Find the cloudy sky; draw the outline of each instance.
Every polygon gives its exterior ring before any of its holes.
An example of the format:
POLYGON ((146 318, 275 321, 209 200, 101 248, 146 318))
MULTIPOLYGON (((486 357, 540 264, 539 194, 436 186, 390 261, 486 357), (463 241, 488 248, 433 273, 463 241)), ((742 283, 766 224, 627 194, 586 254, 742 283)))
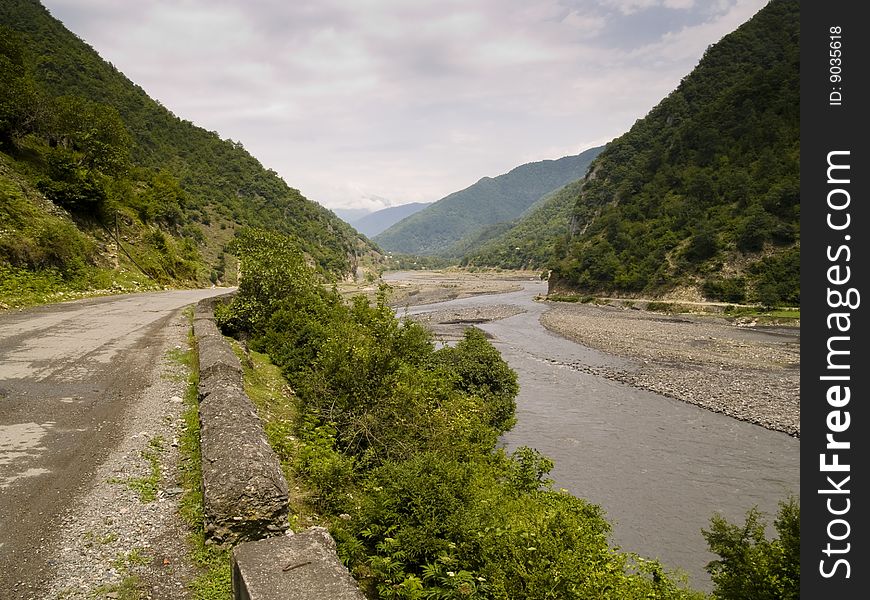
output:
POLYGON ((334 210, 352 207, 373 209, 416 201, 434 201, 485 176, 497 176, 520 164, 578 153, 619 136, 644 115, 695 66, 706 48, 750 18, 767 0, 136 0, 41 0, 52 14, 176 115, 238 142, 308 197, 334 210))

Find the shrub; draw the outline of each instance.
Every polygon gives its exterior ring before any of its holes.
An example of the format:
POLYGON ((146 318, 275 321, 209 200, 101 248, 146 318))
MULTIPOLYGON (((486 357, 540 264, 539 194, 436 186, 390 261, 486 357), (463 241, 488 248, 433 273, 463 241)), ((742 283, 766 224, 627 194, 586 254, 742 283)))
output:
POLYGON ((610 527, 599 507, 547 488, 552 461, 531 449, 520 449, 510 456, 495 449, 499 435, 513 424, 518 378, 479 330, 469 329, 457 345, 436 350, 430 333, 415 322, 399 320, 386 302, 388 288, 382 288, 374 305, 360 295, 347 304, 335 290, 326 290, 290 239, 252 231, 238 239, 243 274, 236 299, 218 311, 222 325, 251 336, 250 348, 268 352, 293 387, 304 414, 294 443, 277 441, 284 455, 295 446, 295 469, 313 490, 313 503, 332 524, 340 555, 371 597, 390 598, 665 598, 689 598, 658 565, 609 548, 610 527))
POLYGON ((718 554, 720 558, 709 563, 707 569, 713 579, 715 596, 724 600, 735 600, 749 598, 760 600, 786 600, 799 598, 800 584, 800 509, 797 499, 790 498, 780 504, 774 527, 779 535, 779 539, 769 540, 765 539, 765 525, 757 509, 752 509, 747 513, 745 523, 741 526, 732 524, 719 515, 712 517, 710 529, 702 532, 712 552, 718 554))

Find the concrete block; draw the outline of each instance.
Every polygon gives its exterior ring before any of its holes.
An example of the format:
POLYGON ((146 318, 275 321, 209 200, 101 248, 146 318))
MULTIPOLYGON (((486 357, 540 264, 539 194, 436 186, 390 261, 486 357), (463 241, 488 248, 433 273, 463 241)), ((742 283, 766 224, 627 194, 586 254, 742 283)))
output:
POLYGON ((325 528, 314 527, 292 536, 280 536, 258 541, 242 543, 234 548, 232 554, 232 571, 234 600, 366 600, 356 582, 338 558, 333 540, 325 528))
POLYGON ((224 545, 280 534, 288 528, 288 486, 277 457, 266 439, 262 424, 250 400, 242 393, 214 393, 200 404, 201 445, 205 534, 208 542, 224 545))

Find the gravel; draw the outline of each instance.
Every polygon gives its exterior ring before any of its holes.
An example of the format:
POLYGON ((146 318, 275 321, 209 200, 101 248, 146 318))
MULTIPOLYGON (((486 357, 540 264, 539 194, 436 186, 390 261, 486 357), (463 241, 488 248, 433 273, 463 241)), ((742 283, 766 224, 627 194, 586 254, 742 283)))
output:
POLYGON ((168 356, 172 350, 180 352, 188 349, 187 335, 189 324, 186 317, 177 312, 163 330, 162 360, 151 371, 149 385, 135 402, 123 420, 125 430, 122 443, 97 470, 88 489, 82 490, 75 504, 63 517, 62 526, 54 539, 47 540, 41 550, 52 554, 53 577, 47 587, 47 595, 39 598, 64 599, 123 598, 122 584, 137 585, 138 599, 182 599, 190 597, 185 585, 197 574, 189 560, 188 529, 178 516, 179 502, 183 493, 178 477, 179 454, 177 441, 183 430, 183 397, 187 383, 188 368, 168 356), (143 501, 130 482, 136 478, 149 478, 153 464, 143 456, 143 452, 158 457, 160 476, 154 501, 143 501))
POLYGON ((763 328, 734 324, 721 317, 690 315, 670 315, 606 306, 571 304, 554 306, 541 317, 541 323, 552 331, 589 347, 631 360, 632 367, 624 369, 571 365, 575 368, 693 404, 800 438, 800 360, 799 327, 763 328))
MULTIPOLYGON (((539 322, 550 331, 589 347, 627 360, 629 364, 622 367, 587 365, 578 361, 566 366, 683 401, 800 438, 800 325, 762 327, 749 318, 731 320, 713 313, 672 315, 635 309, 621 303, 606 305, 551 302, 539 322)), ((446 299, 440 296, 449 290, 449 297, 467 297, 471 295, 512 291, 519 281, 535 279, 527 272, 499 281, 500 273, 484 278, 475 274, 426 272, 402 273, 403 281, 389 283, 402 290, 405 303, 410 306, 426 304, 446 299)), ((443 341, 459 339, 467 326, 508 317, 524 310, 504 303, 484 307, 458 310, 439 310, 411 317, 428 326, 443 341)))

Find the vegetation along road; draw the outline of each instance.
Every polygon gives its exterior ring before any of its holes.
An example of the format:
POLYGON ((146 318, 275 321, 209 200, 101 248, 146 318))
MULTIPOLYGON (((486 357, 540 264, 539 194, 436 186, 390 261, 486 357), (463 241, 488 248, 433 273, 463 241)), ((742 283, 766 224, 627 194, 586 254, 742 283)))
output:
MULTIPOLYGON (((228 291, 220 288, 107 297, 39 307, 0 315, 0 508, 0 595, 19 598, 44 597, 38 593, 62 552, 59 542, 62 521, 95 481, 98 467, 123 443, 138 432, 129 431, 139 406, 161 388, 160 363, 169 341, 169 324, 178 322, 182 308, 201 299, 228 291)), ((150 399, 165 402, 168 398, 150 399)))

